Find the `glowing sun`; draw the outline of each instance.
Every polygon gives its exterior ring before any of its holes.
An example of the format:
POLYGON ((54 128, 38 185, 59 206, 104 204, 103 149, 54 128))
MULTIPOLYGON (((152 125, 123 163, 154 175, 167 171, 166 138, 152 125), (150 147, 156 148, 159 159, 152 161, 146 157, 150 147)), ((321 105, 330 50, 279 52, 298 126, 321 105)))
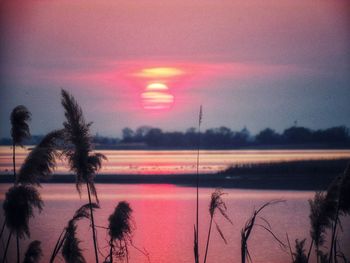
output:
POLYGON ((148 85, 147 84, 146 90, 141 95, 144 109, 157 110, 170 108, 174 101, 174 97, 171 93, 170 95, 169 89, 165 84, 161 83, 152 83, 148 85))

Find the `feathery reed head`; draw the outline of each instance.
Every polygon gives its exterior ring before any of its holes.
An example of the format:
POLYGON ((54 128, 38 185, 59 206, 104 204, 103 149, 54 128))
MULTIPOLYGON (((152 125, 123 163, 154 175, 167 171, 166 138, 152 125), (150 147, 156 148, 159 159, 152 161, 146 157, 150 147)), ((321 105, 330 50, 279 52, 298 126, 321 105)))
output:
POLYGON ((43 207, 43 202, 38 191, 34 187, 26 185, 17 185, 10 188, 6 194, 5 199, 3 204, 3 208, 5 213, 6 223, 7 227, 18 234, 19 237, 22 238, 26 235, 26 236, 30 237, 29 225, 29 221, 30 217, 34 217, 34 208, 37 208, 40 213, 43 207))
POLYGON ((125 201, 120 201, 114 211, 110 216, 108 220, 109 220, 109 234, 112 239, 117 240, 129 239, 131 236, 134 226, 133 228, 133 224, 132 215, 131 217, 132 210, 129 204, 125 201))
POLYGON ((315 195, 314 199, 310 200, 309 201, 310 209, 310 213, 309 217, 310 219, 311 229, 310 233, 311 237, 314 241, 316 246, 318 246, 323 245, 324 241, 324 234, 326 230, 326 228, 330 226, 332 216, 333 208, 331 212, 328 208, 326 196, 321 192, 317 192, 315 195))
POLYGON ((295 241, 295 252, 293 254, 293 259, 294 257, 293 263, 307 263, 308 261, 307 257, 305 253, 305 249, 304 248, 306 239, 304 239, 300 241, 297 238, 295 241))
POLYGON ((134 223, 131 215, 132 211, 130 204, 124 201, 118 202, 118 204, 113 213, 109 218, 109 231, 111 252, 110 256, 112 261, 113 256, 119 259, 128 258, 128 246, 132 241, 132 233, 134 229, 134 223))
MULTIPOLYGON (((70 219, 74 222, 75 222, 81 219, 85 218, 90 219, 90 204, 88 203, 82 206, 77 210, 76 211, 72 219, 70 219)), ((92 208, 93 210, 99 208, 101 207, 99 205, 95 203, 91 203, 92 208)))
POLYGON ((22 143, 24 139, 30 138, 30 133, 29 126, 27 122, 31 120, 31 114, 25 106, 21 105, 15 107, 11 113, 10 119, 12 127, 11 130, 11 136, 15 145, 21 145, 22 147, 22 143))
POLYGON ((75 222, 70 221, 67 228, 66 227, 66 232, 67 234, 63 244, 62 251, 62 255, 66 263, 85 263, 86 261, 83 255, 82 250, 79 246, 80 242, 80 241, 76 236, 76 230, 77 226, 73 223, 75 222))
POLYGON ((33 184, 40 185, 40 179, 47 178, 52 173, 55 168, 56 164, 56 158, 60 156, 58 152, 59 148, 59 143, 63 138, 63 130, 56 130, 47 134, 42 140, 29 154, 22 165, 16 179, 17 183, 26 184, 33 184))
POLYGON ((76 186, 79 193, 80 193, 82 183, 88 183, 89 188, 98 202, 96 189, 94 185, 94 179, 96 172, 102 167, 102 160, 106 160, 106 158, 103 154, 97 153, 92 153, 92 140, 90 134, 90 129, 91 123, 86 123, 82 110, 73 96, 66 91, 62 89, 62 102, 65 112, 66 121, 63 123, 65 136, 66 146, 63 150, 63 154, 67 157, 70 169, 77 174, 76 182, 76 186))
POLYGON ((211 197, 211 201, 209 207, 209 212, 211 217, 213 217, 215 213, 216 210, 220 210, 219 211, 229 222, 231 222, 227 215, 227 208, 225 203, 221 197, 226 194, 219 189, 217 189, 212 193, 211 197))
POLYGON ((198 121, 199 119, 199 124, 198 122, 199 126, 201 125, 203 116, 202 105, 200 105, 199 117, 198 121))
POLYGON ((41 242, 37 240, 35 240, 30 243, 26 252, 25 255, 23 263, 38 263, 42 257, 43 253, 42 252, 41 246, 41 242))

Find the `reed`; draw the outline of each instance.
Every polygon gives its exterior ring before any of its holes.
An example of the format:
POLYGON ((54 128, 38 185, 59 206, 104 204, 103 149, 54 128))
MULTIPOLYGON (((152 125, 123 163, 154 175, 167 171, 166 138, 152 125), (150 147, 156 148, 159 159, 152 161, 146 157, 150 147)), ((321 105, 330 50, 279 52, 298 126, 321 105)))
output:
POLYGON ((71 171, 75 172, 76 176, 76 188, 80 195, 82 185, 86 185, 90 207, 90 215, 95 256, 96 263, 98 263, 97 238, 94 220, 93 210, 91 198, 92 194, 95 198, 98 204, 98 200, 97 193, 94 182, 94 178, 97 171, 102 167, 102 160, 107 158, 102 154, 92 152, 92 139, 90 133, 90 127, 92 123, 86 123, 82 110, 73 96, 71 96, 67 91, 63 90, 61 91, 62 97, 62 106, 64 107, 66 120, 63 124, 65 137, 65 143, 63 153, 67 158, 71 171))
MULTIPOLYGON (((56 242, 54 249, 51 254, 50 263, 53 263, 58 254, 62 249, 62 254, 65 254, 64 259, 65 257, 66 262, 74 262, 74 260, 82 260, 83 257, 82 252, 79 246, 80 241, 76 237, 76 228, 77 221, 85 218, 90 220, 90 204, 89 203, 82 206, 77 210, 73 216, 68 222, 67 226, 64 228, 56 242), (61 248, 66 247, 63 249, 61 248)), ((99 208, 99 205, 95 203, 92 203, 91 206, 95 209, 99 208)))
MULTIPOLYGON (((24 106, 22 105, 18 105, 20 106, 15 107, 11 113, 10 117, 11 125, 11 135, 12 139, 13 157, 13 170, 14 180, 16 180, 16 146, 19 145, 23 147, 23 140, 27 138, 30 138, 30 132, 28 123, 31 119, 31 114, 28 109, 24 106)), ((17 257, 17 263, 21 262, 20 261, 19 244, 19 238, 17 234, 16 235, 17 257)))
POLYGON ((265 203, 258 208, 259 209, 254 210, 252 215, 246 222, 244 227, 242 228, 241 233, 241 263, 245 263, 247 259, 252 262, 248 247, 248 241, 254 227, 255 226, 259 227, 263 229, 273 237, 284 250, 286 246, 272 231, 271 226, 268 221, 264 218, 262 217, 258 217, 258 216, 266 207, 277 204, 285 201, 281 200, 273 200, 275 201, 270 201, 265 203))
POLYGON ((204 259, 204 263, 206 263, 207 256, 209 247, 211 232, 213 220, 214 222, 217 230, 226 245, 228 243, 227 242, 217 222, 215 221, 214 216, 217 210, 218 211, 219 211, 222 216, 230 223, 233 224, 230 218, 228 217, 227 212, 227 208, 225 203, 222 198, 222 196, 226 193, 223 193, 220 189, 216 189, 212 194, 211 197, 211 201, 209 207, 210 221, 207 240, 205 254, 204 259))
POLYGON ((109 242, 110 249, 109 254, 105 260, 105 262, 113 263, 113 259, 114 257, 118 260, 126 259, 128 263, 129 256, 128 251, 128 247, 132 242, 132 234, 135 228, 134 222, 132 218, 132 209, 130 206, 130 204, 125 201, 119 202, 114 211, 109 217, 108 222, 109 220, 108 233, 110 239, 109 242))
POLYGON ((37 208, 40 213, 43 208, 43 202, 38 191, 32 186, 28 185, 15 185, 9 189, 5 196, 5 199, 3 205, 4 212, 6 225, 10 232, 6 248, 5 249, 3 260, 2 262, 5 262, 8 249, 8 244, 10 240, 13 233, 15 233, 19 238, 23 238, 25 236, 30 237, 29 223, 29 219, 34 216, 34 209, 37 208))
POLYGON ((201 132, 200 132, 202 120, 203 116, 202 105, 200 107, 198 119, 198 137, 197 152, 196 173, 196 223, 194 229, 195 236, 194 241, 194 253, 195 263, 199 263, 199 248, 198 244, 199 240, 199 160, 200 152, 201 132))
MULTIPOLYGON (((17 262, 19 259, 19 239, 23 238, 30 235, 28 223, 29 222, 29 218, 34 216, 33 208, 38 208, 41 212, 43 205, 39 192, 32 185, 40 185, 40 179, 49 176, 53 171, 55 167, 55 157, 57 156, 58 152, 57 140, 61 139, 62 131, 53 131, 45 136, 42 140, 31 152, 25 160, 21 167, 19 172, 16 176, 15 185, 8 190, 3 207, 5 214, 5 222, 7 227, 11 232, 16 234, 17 262)), ((4 261, 6 258, 7 248, 5 250, 4 261)))
POLYGON ((37 240, 35 240, 30 243, 26 252, 25 255, 23 263, 39 263, 41 258, 42 258, 43 254, 41 247, 41 242, 37 240))

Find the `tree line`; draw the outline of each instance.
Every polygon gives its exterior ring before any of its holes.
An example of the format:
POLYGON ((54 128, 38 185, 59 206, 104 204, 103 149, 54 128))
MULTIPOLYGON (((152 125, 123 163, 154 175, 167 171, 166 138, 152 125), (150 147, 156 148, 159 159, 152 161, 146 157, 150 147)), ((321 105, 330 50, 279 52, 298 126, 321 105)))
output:
MULTIPOLYGON (((253 136, 246 127, 238 132, 224 126, 221 127, 208 129, 200 133, 202 148, 222 148, 261 147, 281 147, 290 148, 299 146, 306 147, 341 148, 346 148, 350 147, 350 136, 349 129, 345 126, 338 126, 325 129, 313 130, 305 127, 297 126, 289 127, 280 133, 270 128, 263 129, 253 136)), ((139 148, 151 147, 152 148, 195 148, 198 143, 198 132, 196 128, 188 128, 185 132, 175 131, 171 132, 149 126, 142 126, 134 130, 127 127, 122 129, 122 138, 101 136, 97 134, 92 138, 93 142, 101 148, 115 146, 115 147, 126 148, 130 147, 139 148)), ((32 137, 23 143, 30 145, 35 145, 40 142, 43 136, 37 135, 32 137)), ((0 140, 0 145, 11 145, 12 140, 5 138, 0 140)))

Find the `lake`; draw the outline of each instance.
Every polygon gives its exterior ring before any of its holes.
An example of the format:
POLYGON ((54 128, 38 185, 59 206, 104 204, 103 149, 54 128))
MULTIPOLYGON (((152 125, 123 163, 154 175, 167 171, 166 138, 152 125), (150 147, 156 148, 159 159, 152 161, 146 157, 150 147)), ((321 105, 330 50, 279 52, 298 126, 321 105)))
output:
MULTIPOLYGON (((193 228, 195 221, 195 188, 161 184, 157 185, 131 185, 97 184, 101 208, 95 214, 96 226, 107 226, 108 218, 119 201, 125 200, 129 202, 133 210, 133 216, 136 226, 133 237, 133 244, 141 249, 145 249, 149 254, 150 262, 157 263, 193 262, 193 228)), ((254 209, 267 201, 281 199, 287 201, 266 208, 261 215, 264 219, 268 220, 277 237, 286 242, 286 232, 289 236, 294 249, 294 239, 309 239, 309 210, 308 199, 312 198, 315 193, 306 191, 270 191, 223 189, 227 194, 222 197, 227 204, 229 218, 234 222, 231 226, 218 212, 214 217, 220 226, 227 240, 227 246, 222 240, 214 227, 212 233, 207 262, 218 263, 240 262, 240 232, 246 221, 251 215, 254 209)), ((44 262, 48 262, 48 258, 60 233, 77 208, 87 202, 87 197, 84 193, 80 198, 73 184, 43 184, 40 190, 45 206, 41 214, 37 214, 30 220, 31 238, 41 240, 44 252, 44 262)), ((282 263, 291 262, 290 257, 287 250, 282 250, 272 237, 262 228, 257 226, 253 230, 248 243, 253 263, 282 263)), ((200 253, 202 261, 204 253, 209 221, 208 205, 213 188, 200 189, 200 253)), ((88 222, 83 220, 78 223, 78 232, 84 254, 88 262, 94 262, 92 238, 88 222)), ((98 242, 101 249, 100 261, 107 253, 107 239, 106 230, 98 227, 98 242)), ((343 219, 343 233, 341 237, 343 247, 350 247, 350 222, 348 217, 343 219)), ((148 262, 147 258, 136 249, 130 247, 130 263, 144 263, 148 262)), ((0 184, 0 205, 2 205, 4 194, 11 185, 7 184, 0 184)), ((11 242, 11 258, 9 262, 15 262, 14 242, 11 242)), ((20 243, 26 248, 28 240, 20 243)), ((64 262, 61 258, 54 262, 64 262)), ((3 223, 3 215, 1 215, 0 222, 3 223)), ((263 225, 265 220, 258 219, 263 225)))
MULTIPOLYGON (((103 163, 103 167, 100 172, 106 174, 187 174, 196 172, 196 157, 197 151, 191 150, 102 150, 98 151, 106 155, 108 160, 103 163)), ((224 169, 233 164, 255 163, 268 162, 274 162, 300 160, 330 159, 343 158, 350 158, 350 150, 200 150, 200 162, 199 171, 202 173, 213 173, 224 169)), ((12 173, 12 147, 0 146, 0 173, 12 173)), ((17 167, 19 167, 29 152, 27 148, 23 148, 17 147, 16 162, 17 160, 17 167)), ((57 173, 67 173, 68 171, 65 162, 58 161, 57 173)))

